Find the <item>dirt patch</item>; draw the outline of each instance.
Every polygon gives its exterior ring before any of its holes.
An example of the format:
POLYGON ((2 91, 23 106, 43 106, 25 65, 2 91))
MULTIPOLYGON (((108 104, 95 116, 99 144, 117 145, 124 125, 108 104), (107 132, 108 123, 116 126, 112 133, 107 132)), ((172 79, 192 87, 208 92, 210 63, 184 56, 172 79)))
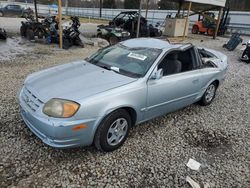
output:
POLYGON ((188 144, 196 147, 200 147, 205 148, 208 150, 213 150, 216 148, 221 148, 228 147, 231 145, 230 136, 226 135, 224 132, 217 130, 216 131, 212 130, 193 129, 187 128, 184 132, 184 137, 188 144))

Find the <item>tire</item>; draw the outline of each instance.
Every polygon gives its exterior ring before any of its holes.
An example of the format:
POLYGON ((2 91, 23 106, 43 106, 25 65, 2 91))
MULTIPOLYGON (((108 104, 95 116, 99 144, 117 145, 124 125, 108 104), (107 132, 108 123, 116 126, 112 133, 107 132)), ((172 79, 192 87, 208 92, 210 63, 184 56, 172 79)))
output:
POLYGON ((218 86, 216 82, 214 82, 210 84, 203 95, 200 101, 199 102, 200 105, 205 106, 210 105, 213 101, 216 95, 216 93, 218 86))
POLYGON ((24 13, 22 16, 23 18, 27 18, 29 14, 28 13, 24 13))
POLYGON ((109 41, 110 45, 114 45, 118 43, 120 41, 118 37, 114 36, 111 36, 109 39, 109 41))
POLYGON ((22 37, 26 37, 26 28, 27 30, 26 26, 22 25, 20 28, 20 34, 22 37))
POLYGON ((97 130, 95 134, 94 143, 96 148, 101 151, 110 152, 115 150, 122 146, 125 141, 127 138, 131 125, 131 118, 127 111, 122 109, 113 112, 106 117, 101 123, 97 129, 97 130))
POLYGON ((102 38, 102 34, 98 33, 96 37, 98 38, 102 38))
POLYGON ((44 33, 45 33, 42 29, 38 29, 36 32, 36 36, 40 39, 43 39, 45 35, 44 33))
POLYGON ((73 45, 71 40, 69 39, 63 39, 63 49, 68 49, 73 45))
POLYGON ((78 36, 77 38, 76 38, 74 43, 76 44, 74 45, 81 46, 79 47, 84 48, 84 45, 82 41, 78 36))
POLYGON ((0 12, 0 17, 4 17, 4 13, 2 12, 0 12))
POLYGON ((207 29, 207 33, 209 36, 213 36, 215 32, 215 29, 213 28, 209 28, 207 29))
POLYGON ((27 29, 26 34, 28 40, 34 40, 35 36, 34 38, 34 31, 30 29, 27 29))
POLYGON ((192 29, 192 34, 198 34, 199 32, 199 27, 196 25, 194 25, 192 29))

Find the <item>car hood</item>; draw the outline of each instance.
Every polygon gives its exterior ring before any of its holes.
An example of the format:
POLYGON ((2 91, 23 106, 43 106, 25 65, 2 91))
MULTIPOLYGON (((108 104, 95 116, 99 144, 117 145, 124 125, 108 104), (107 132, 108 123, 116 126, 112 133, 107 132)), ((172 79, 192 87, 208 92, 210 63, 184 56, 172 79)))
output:
POLYGON ((102 68, 89 63, 85 61, 80 61, 57 66, 49 69, 34 73, 28 76, 25 82, 25 86, 29 90, 42 101, 46 102, 52 98, 59 98, 77 101, 101 92, 103 92, 135 81, 138 79, 128 77, 112 71, 108 70, 102 68))

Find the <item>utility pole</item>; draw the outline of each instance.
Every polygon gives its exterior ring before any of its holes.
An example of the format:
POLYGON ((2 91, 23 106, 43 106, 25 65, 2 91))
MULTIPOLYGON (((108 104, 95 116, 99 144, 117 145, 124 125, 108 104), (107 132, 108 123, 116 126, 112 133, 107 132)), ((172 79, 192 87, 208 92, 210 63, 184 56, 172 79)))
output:
POLYGON ((99 15, 100 13, 99 17, 101 18, 102 16, 102 12, 103 0, 100 0, 100 11, 99 15))
POLYGON ((66 15, 68 15, 68 0, 65 0, 65 3, 66 15))
POLYGON ((34 0, 35 13, 36 21, 37 22, 38 22, 38 18, 37 5, 37 0, 34 0))
POLYGON ((62 21, 62 1, 60 0, 58 0, 58 12, 59 26, 59 47, 62 48, 63 48, 63 36, 62 21))
POLYGON ((145 17, 147 20, 149 6, 149 0, 147 0, 146 5, 146 10, 145 17))
POLYGON ((137 29, 136 38, 139 38, 140 31, 140 27, 141 15, 142 4, 142 0, 140 0, 139 11, 138 19, 137 24, 137 29))

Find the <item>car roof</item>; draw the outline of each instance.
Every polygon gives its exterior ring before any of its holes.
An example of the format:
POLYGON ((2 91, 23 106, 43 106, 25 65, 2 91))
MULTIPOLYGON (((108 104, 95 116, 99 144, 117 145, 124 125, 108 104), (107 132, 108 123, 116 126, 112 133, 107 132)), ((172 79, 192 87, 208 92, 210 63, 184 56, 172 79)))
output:
POLYGON ((172 44, 166 41, 158 39, 150 38, 135 38, 137 39, 132 39, 121 42, 121 44, 130 48, 147 48, 164 49, 179 48, 186 45, 180 44, 172 44))

